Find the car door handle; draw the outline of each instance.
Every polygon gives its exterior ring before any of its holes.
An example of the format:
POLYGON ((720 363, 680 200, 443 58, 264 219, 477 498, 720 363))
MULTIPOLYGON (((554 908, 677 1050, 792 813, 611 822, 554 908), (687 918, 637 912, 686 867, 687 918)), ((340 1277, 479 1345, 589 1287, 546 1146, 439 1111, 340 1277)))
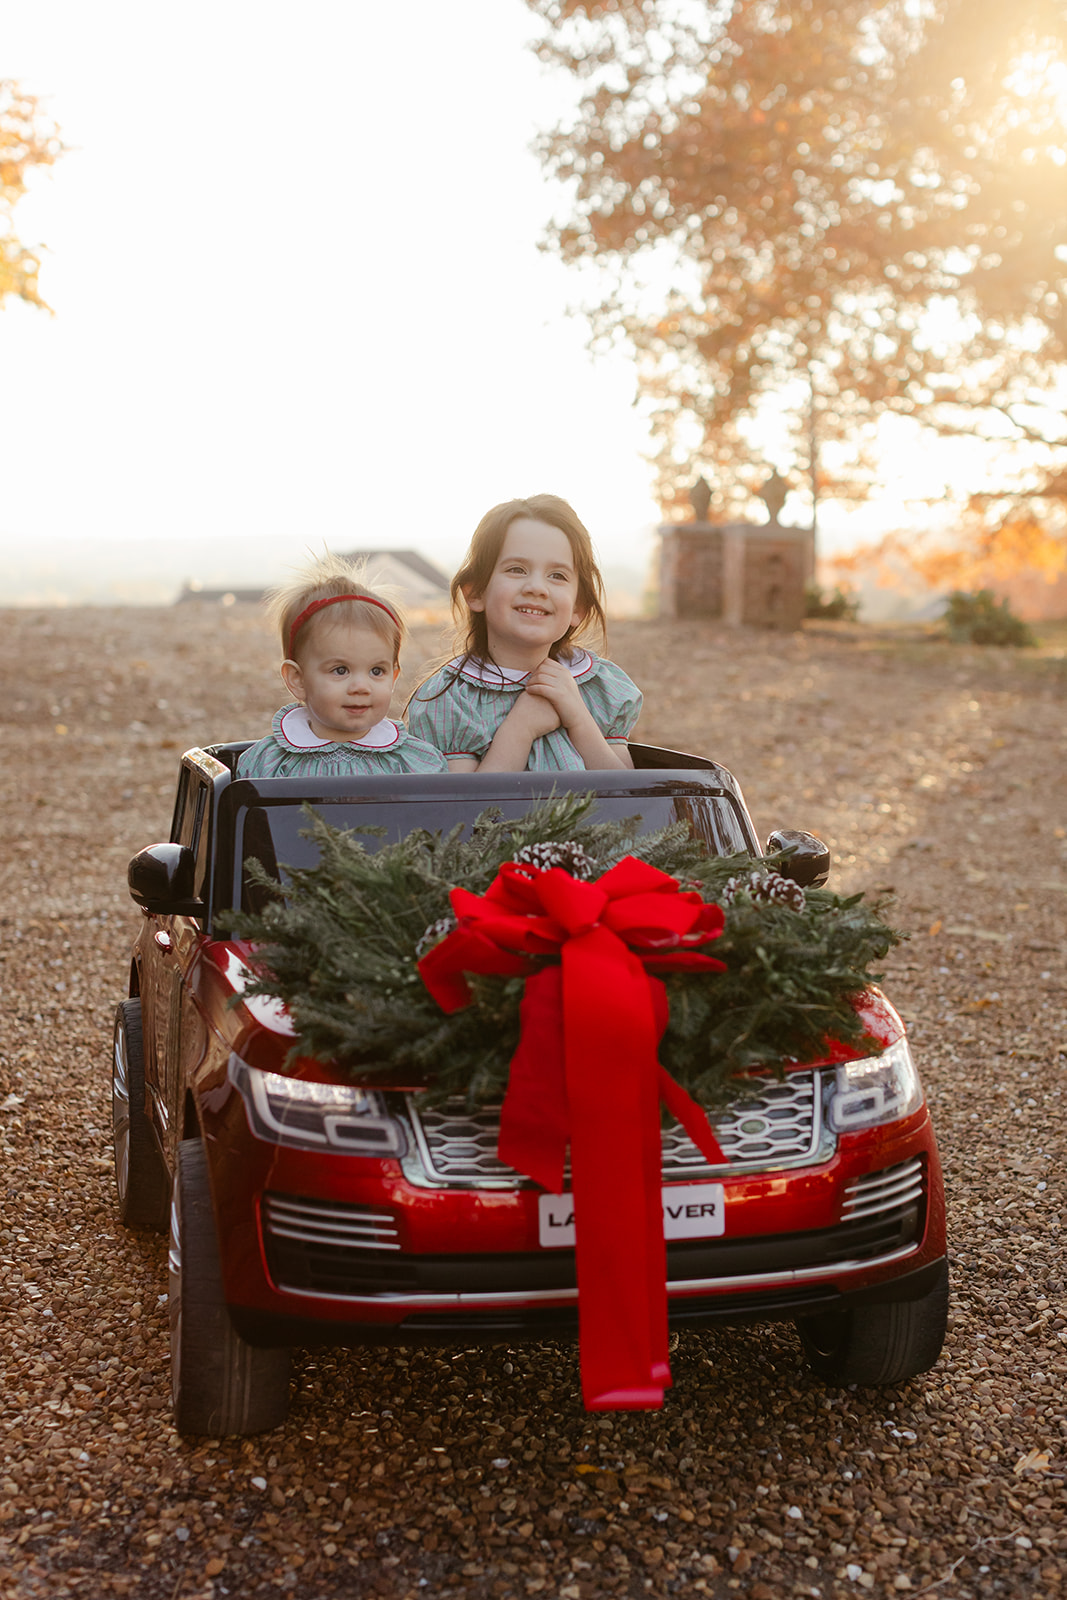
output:
POLYGON ((161 951, 166 954, 171 952, 173 948, 173 943, 170 934, 163 930, 158 930, 153 937, 156 944, 161 951))

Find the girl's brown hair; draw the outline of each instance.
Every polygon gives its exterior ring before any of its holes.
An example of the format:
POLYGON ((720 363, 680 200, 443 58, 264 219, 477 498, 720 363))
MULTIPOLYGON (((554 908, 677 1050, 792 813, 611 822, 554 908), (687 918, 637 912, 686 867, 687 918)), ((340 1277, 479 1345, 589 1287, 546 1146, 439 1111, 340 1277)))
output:
POLYGON ((466 591, 477 598, 483 595, 493 575, 509 527, 517 518, 527 517, 563 531, 571 547, 578 587, 577 606, 583 617, 552 645, 549 656, 569 660, 579 639, 590 637, 603 648, 607 632, 602 581, 593 551, 590 534, 567 501, 553 495, 543 494, 498 504, 483 516, 475 531, 462 565, 451 582, 452 610, 457 623, 456 650, 463 658, 490 659, 486 614, 469 610, 466 591))
POLYGON ((405 632, 404 620, 391 592, 371 589, 365 585, 366 564, 325 552, 295 573, 292 580, 269 591, 266 597, 268 616, 280 634, 283 658, 291 658, 294 652, 307 648, 317 626, 340 620, 368 627, 389 644, 394 662, 398 661, 405 632), (295 641, 291 637, 292 624, 316 601, 352 596, 316 611, 300 626, 295 641))

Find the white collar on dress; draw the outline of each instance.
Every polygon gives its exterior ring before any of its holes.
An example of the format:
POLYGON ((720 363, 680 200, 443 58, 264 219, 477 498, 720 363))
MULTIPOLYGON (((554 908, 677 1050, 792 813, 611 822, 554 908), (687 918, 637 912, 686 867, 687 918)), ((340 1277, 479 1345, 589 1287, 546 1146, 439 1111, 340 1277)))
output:
MULTIPOLYGON (((523 682, 529 675, 528 670, 506 668, 474 657, 457 658, 448 664, 451 669, 456 669, 461 676, 470 681, 490 687, 499 687, 501 683, 514 684, 523 682)), ((566 665, 575 679, 582 679, 594 669, 595 659, 589 652, 579 649, 566 665)))
POLYGON ((321 749, 328 746, 349 744, 361 748, 388 748, 399 741, 401 728, 389 718, 383 719, 373 726, 361 740, 335 741, 320 738, 313 732, 306 707, 302 705, 295 705, 282 712, 279 723, 279 733, 293 749, 302 750, 321 749))

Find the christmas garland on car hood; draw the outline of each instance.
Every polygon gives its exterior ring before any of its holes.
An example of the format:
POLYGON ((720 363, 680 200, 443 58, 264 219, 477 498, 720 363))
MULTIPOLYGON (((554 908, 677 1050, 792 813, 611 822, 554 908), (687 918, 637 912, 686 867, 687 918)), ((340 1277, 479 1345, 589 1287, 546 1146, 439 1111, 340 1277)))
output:
POLYGON ((470 827, 445 834, 417 830, 398 842, 368 849, 359 837, 385 831, 334 829, 308 808, 308 833, 320 855, 314 867, 287 869, 284 887, 253 863, 251 875, 272 896, 262 913, 230 913, 228 928, 256 946, 256 978, 245 991, 277 997, 287 1006, 298 1036, 292 1054, 337 1062, 361 1082, 383 1073, 418 1073, 436 1099, 463 1093, 471 1106, 502 1097, 520 1034, 519 1010, 526 978, 469 974, 470 1005, 445 1015, 424 984, 417 963, 453 930, 452 889, 484 895, 504 863, 523 861, 533 868, 560 867, 577 879, 597 879, 628 855, 650 864, 725 911, 724 927, 710 950, 726 970, 665 973, 669 1015, 658 1056, 669 1074, 700 1103, 713 1107, 752 1091, 744 1076, 757 1068, 781 1074, 790 1064, 822 1056, 828 1039, 865 1052, 873 1047, 851 1002, 878 979, 870 968, 901 938, 860 895, 843 898, 821 889, 802 890, 775 870, 782 857, 712 856, 681 823, 651 834, 640 833, 640 817, 609 823, 593 820, 594 795, 552 797, 515 820, 490 807, 470 827))

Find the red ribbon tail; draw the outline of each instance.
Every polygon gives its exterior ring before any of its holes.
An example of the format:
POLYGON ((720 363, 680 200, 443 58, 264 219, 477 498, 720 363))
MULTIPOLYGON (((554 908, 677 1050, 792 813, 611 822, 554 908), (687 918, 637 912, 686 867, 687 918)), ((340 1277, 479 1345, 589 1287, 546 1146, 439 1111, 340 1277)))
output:
POLYGON ((602 927, 570 939, 563 950, 565 1064, 571 1135, 583 1399, 588 1410, 659 1408, 667 1380, 665 1257, 660 1176, 656 1025, 647 979, 639 962, 613 933, 602 927))
POLYGON ((672 1385, 668 1354, 667 1255, 664 1228, 662 1169, 662 1143, 660 1122, 658 1072, 649 1069, 643 1076, 641 1086, 643 1104, 641 1108, 643 1182, 646 1206, 646 1259, 650 1368, 651 1378, 665 1390, 672 1385))
POLYGON ((501 1114, 497 1151, 499 1159, 527 1176, 549 1192, 562 1193, 564 1185, 564 1170, 568 1136, 568 1114, 563 1052, 562 971, 557 965, 529 975, 520 1009, 521 1039, 510 1065, 508 1088, 501 1114))
POLYGON ((659 1096, 670 1112, 681 1125, 691 1140, 713 1165, 726 1165, 726 1158, 704 1111, 681 1086, 660 1065, 658 1077, 659 1096))

